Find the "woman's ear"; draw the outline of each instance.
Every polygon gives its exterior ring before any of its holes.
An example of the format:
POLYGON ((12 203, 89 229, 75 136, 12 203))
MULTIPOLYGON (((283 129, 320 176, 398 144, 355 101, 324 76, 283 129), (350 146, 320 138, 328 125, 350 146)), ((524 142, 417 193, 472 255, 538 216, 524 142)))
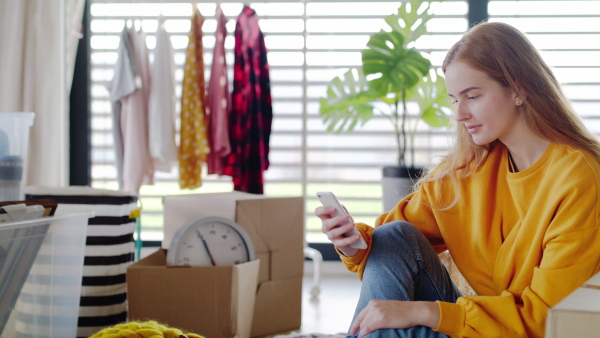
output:
POLYGON ((515 100, 520 99, 521 101, 525 101, 527 99, 528 95, 528 94, 523 88, 518 81, 515 84, 517 89, 515 93, 515 100))

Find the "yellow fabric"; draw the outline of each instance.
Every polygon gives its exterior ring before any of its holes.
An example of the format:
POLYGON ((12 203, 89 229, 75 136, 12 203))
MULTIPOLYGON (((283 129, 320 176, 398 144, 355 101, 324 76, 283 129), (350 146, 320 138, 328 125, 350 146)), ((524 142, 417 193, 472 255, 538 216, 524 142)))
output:
POLYGON ((130 212, 129 218, 131 219, 135 219, 140 217, 141 215, 141 207, 140 207, 130 212))
MULTIPOLYGON (((547 310, 573 291, 600 270, 599 193, 600 164, 591 154, 562 145, 552 144, 535 164, 522 172, 512 173, 508 171, 508 154, 505 146, 497 144, 482 167, 469 178, 461 180, 461 195, 458 204, 446 211, 429 207, 436 196, 451 196, 449 184, 440 181, 424 184, 419 191, 406 197, 392 210, 376 219, 376 226, 394 220, 405 220, 414 224, 424 233, 438 253, 448 249, 460 271, 478 295, 474 297, 461 297, 456 304, 438 302, 441 313, 438 331, 454 337, 543 337, 547 310)), ((369 249, 360 251, 355 257, 341 257, 349 269, 358 272, 361 278, 369 249)), ((370 245, 372 228, 364 224, 357 225, 370 245)))
POLYGON ((182 84, 181 107, 180 117, 181 121, 180 131, 179 164, 179 172, 180 176, 179 183, 181 189, 190 188, 196 188, 202 186, 202 167, 207 155, 210 151, 207 137, 205 104, 206 100, 205 88, 202 35, 202 26, 205 18, 195 8, 190 31, 185 63, 184 68, 184 75, 182 84))
POLYGON ((170 327, 155 321, 134 321, 126 323, 118 324, 114 326, 106 328, 89 337, 92 338, 179 338, 183 337, 194 338, 202 338, 204 337, 193 333, 186 333, 179 329, 170 327))

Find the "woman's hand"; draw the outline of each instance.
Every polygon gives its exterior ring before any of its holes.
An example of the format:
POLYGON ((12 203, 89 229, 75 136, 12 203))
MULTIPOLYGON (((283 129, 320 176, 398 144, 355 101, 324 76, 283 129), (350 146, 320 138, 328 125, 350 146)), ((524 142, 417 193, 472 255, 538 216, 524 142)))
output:
POLYGON ((349 330, 349 335, 355 335, 360 328, 359 338, 361 338, 369 333, 379 329, 402 329, 420 325, 437 328, 440 316, 438 304, 434 302, 412 301, 373 300, 357 315, 349 330))
POLYGON ((350 216, 343 214, 332 218, 331 214, 335 212, 335 207, 329 206, 322 206, 315 209, 315 214, 322 222, 322 231, 340 252, 346 256, 350 257, 355 255, 359 250, 349 246, 353 243, 359 240, 361 235, 357 234, 349 237, 344 237, 343 234, 351 230, 354 225, 354 221, 350 216))

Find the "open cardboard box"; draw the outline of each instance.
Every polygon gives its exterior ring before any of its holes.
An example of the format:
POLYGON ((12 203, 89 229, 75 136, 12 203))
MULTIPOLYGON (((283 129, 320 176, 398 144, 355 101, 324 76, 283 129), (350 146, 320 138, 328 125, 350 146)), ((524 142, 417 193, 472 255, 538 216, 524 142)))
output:
POLYGON ((551 338, 568 337, 572 338, 579 337, 594 337, 599 335, 600 331, 600 273, 598 273, 587 282, 549 310, 546 323, 546 332, 545 336, 551 338))
POLYGON ((127 282, 130 320, 140 320, 153 319, 163 323, 211 338, 226 337, 249 338, 251 333, 252 317, 254 309, 259 264, 258 260, 231 266, 204 267, 178 266, 166 266, 166 251, 161 249, 131 265, 127 270, 127 282))
POLYGON ((253 243, 256 257, 260 262, 251 336, 256 337, 298 329, 301 323, 302 283, 304 255, 304 201, 302 197, 271 197, 238 192, 217 193, 165 196, 163 200, 164 208, 164 238, 162 245, 164 249, 168 249, 174 235, 181 226, 191 219, 200 216, 219 216, 235 221, 246 230, 253 243))

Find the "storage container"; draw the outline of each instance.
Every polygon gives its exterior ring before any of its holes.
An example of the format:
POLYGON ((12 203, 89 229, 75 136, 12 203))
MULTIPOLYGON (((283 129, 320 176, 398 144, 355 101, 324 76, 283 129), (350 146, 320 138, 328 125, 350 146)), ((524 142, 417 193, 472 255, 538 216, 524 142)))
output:
POLYGON ((7 201, 22 200, 23 179, 26 174, 29 139, 29 130, 33 123, 34 113, 28 112, 0 112, 0 201, 7 201))
POLYGON ((88 219, 95 216, 91 211, 23 221, 0 223, 0 337, 76 337, 85 244, 88 219))
POLYGON ((31 201, 38 199, 51 199, 58 203, 55 215, 88 211, 94 212, 95 216, 87 224, 86 245, 84 251, 85 256, 79 313, 77 337, 88 337, 107 326, 111 326, 127 320, 127 297, 126 274, 127 269, 134 261, 135 244, 134 233, 136 226, 136 219, 130 215, 137 207, 137 197, 126 192, 80 186, 56 187, 26 186, 24 190, 26 200, 31 201))

